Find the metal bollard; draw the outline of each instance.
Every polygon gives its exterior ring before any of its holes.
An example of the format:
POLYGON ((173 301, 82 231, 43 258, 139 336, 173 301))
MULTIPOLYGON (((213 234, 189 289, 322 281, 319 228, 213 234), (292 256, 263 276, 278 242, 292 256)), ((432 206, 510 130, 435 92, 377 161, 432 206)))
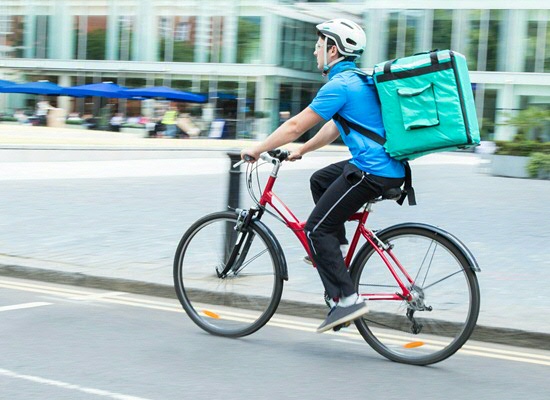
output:
MULTIPOLYGON (((236 151, 228 151, 227 154, 230 159, 229 181, 228 190, 228 206, 233 209, 239 208, 240 198, 240 187, 241 167, 234 168, 233 165, 241 160, 240 152, 236 151)), ((235 230, 235 224, 228 222, 226 225, 226 229, 224 241, 225 252, 225 261, 229 258, 232 249, 236 242, 237 237, 237 233, 235 230)))
POLYGON ((236 151, 228 151, 227 154, 231 161, 229 175, 228 198, 228 206, 231 208, 238 208, 240 203, 240 178, 242 173, 240 166, 236 168, 233 168, 233 165, 241 160, 240 152, 236 151))

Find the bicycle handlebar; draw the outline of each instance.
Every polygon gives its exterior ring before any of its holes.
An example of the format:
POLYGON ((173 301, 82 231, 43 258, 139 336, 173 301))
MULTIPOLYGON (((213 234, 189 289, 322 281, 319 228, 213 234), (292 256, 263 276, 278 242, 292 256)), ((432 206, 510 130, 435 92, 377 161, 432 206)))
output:
MULTIPOLYGON (((261 154, 260 157, 261 160, 271 163, 284 161, 289 157, 290 153, 288 150, 276 149, 261 154)), ((256 160, 250 156, 245 154, 243 159, 233 165, 233 168, 236 168, 246 162, 255 162, 256 160)))

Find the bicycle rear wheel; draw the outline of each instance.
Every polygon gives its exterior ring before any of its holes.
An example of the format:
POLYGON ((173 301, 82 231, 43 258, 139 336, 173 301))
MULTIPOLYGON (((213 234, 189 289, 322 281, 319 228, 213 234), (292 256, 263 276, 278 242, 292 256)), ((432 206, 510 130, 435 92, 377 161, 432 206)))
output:
POLYGON ((356 321, 356 326, 363 337, 377 352, 393 361, 418 365, 427 365, 441 361, 451 356, 468 340, 476 324, 480 305, 479 287, 476 276, 462 250, 449 239, 445 237, 444 232, 427 226, 404 226, 382 232, 379 237, 383 242, 391 246, 391 250, 414 281, 413 286, 403 279, 415 297, 412 301, 400 300, 377 300, 373 294, 385 293, 390 294, 401 293, 400 289, 383 260, 369 244, 359 253, 352 266, 352 278, 359 293, 368 298, 369 313, 362 318, 356 321))
POLYGON ((276 246, 268 235, 253 222, 249 226, 244 233, 236 231, 237 215, 231 212, 221 212, 207 215, 191 226, 181 239, 174 260, 174 280, 176 292, 184 309, 192 320, 200 327, 209 333, 230 337, 239 337, 253 333, 267 323, 276 310, 282 294, 283 281, 280 263, 276 250, 276 246), (220 276, 236 246, 242 240, 237 256, 224 277, 220 276))

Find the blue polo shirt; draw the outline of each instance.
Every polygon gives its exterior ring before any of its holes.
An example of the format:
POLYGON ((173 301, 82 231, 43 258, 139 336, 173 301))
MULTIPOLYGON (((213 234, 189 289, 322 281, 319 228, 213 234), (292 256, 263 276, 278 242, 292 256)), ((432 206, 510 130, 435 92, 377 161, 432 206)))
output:
MULTIPOLYGON (((337 113, 343 118, 366 128, 384 137, 385 136, 380 107, 374 87, 368 84, 364 78, 349 69, 356 68, 355 63, 348 61, 341 61, 332 67, 329 73, 329 80, 319 91, 309 106, 312 110, 328 122, 337 113)), ((351 163, 363 171, 371 174, 389 178, 401 178, 405 176, 404 167, 402 163, 390 157, 383 146, 350 128, 350 133, 346 135, 340 123, 335 121, 343 141, 348 147, 352 156, 351 163)))

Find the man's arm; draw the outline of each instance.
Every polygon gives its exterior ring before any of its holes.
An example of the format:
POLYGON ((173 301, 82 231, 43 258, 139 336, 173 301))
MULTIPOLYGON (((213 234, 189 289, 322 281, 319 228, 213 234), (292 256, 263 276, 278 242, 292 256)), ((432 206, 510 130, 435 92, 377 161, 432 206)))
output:
POLYGON ((301 146, 295 151, 293 151, 289 158, 289 161, 294 161, 301 158, 305 154, 316 150, 328 144, 332 143, 335 139, 339 137, 339 132, 337 127, 334 122, 335 121, 329 120, 317 133, 317 134, 301 146))
POLYGON ((249 149, 246 149, 241 152, 241 156, 248 155, 257 160, 260 154, 266 151, 272 150, 294 141, 310 128, 323 121, 323 118, 316 113, 309 107, 307 107, 301 112, 284 123, 279 127, 266 139, 262 142, 249 149))

